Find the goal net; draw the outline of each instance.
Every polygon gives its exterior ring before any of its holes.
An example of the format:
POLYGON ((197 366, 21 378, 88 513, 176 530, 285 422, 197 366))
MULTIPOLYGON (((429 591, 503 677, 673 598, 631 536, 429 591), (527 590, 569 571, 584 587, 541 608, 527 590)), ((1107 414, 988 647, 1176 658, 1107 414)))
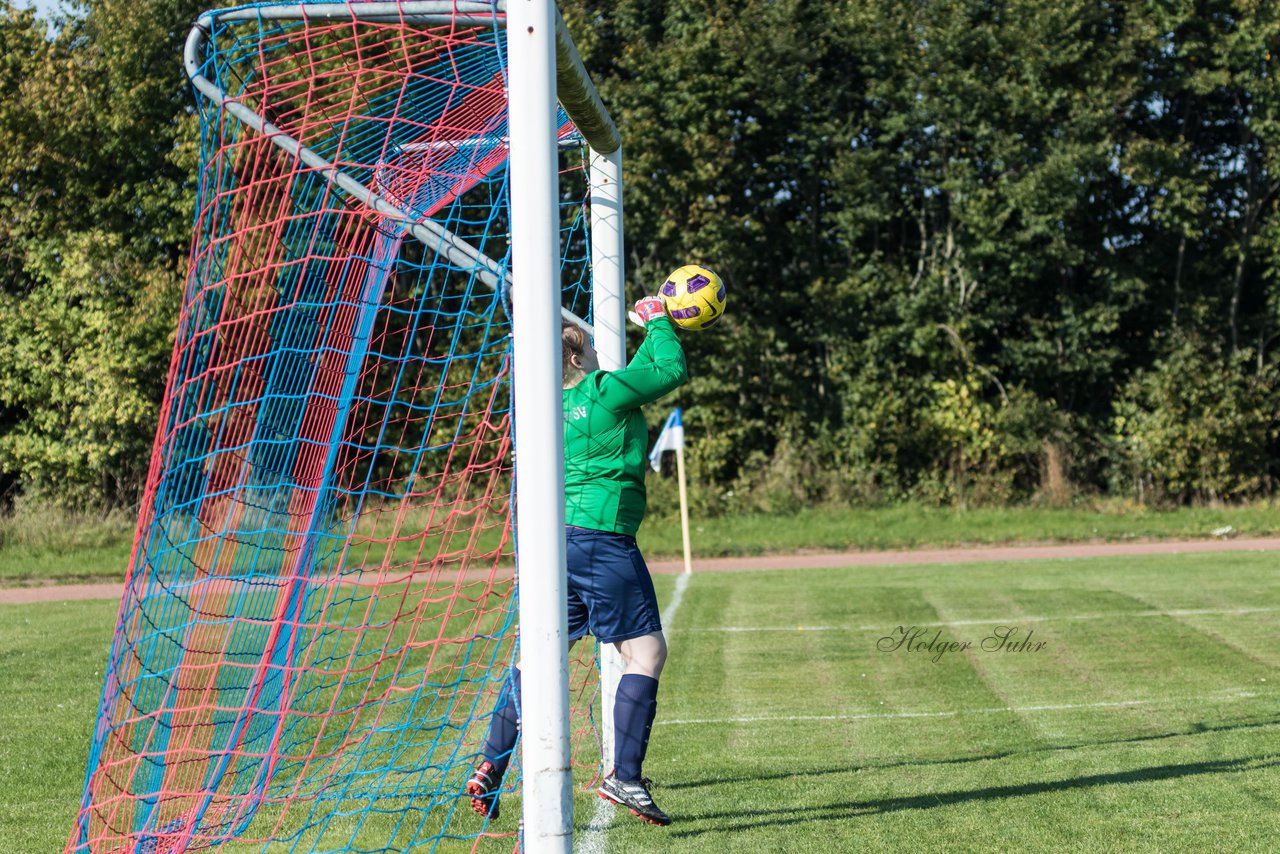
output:
MULTIPOLYGON (((201 152, 198 202, 189 272, 130 568, 109 658, 79 813, 66 850, 78 852, 437 850, 512 849, 517 808, 496 828, 471 811, 463 790, 516 651, 513 516, 513 290, 505 13, 501 2, 353 2, 262 5, 205 13, 191 32, 185 62, 197 91, 201 152)), ((561 305, 564 316, 590 324, 593 304, 590 148, 563 107, 558 117, 561 305)), ((594 650, 573 666, 573 750, 587 777, 599 766, 594 650)), ((518 764, 503 788, 520 792, 518 764)))

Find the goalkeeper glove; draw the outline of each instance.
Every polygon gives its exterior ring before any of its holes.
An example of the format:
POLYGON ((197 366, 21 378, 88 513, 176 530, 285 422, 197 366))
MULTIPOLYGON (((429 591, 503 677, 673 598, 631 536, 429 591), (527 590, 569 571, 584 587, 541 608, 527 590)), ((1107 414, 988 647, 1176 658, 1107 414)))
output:
POLYGON ((642 323, 646 325, 650 321, 655 318, 667 316, 665 304, 661 298, 656 296, 648 296, 636 301, 634 308, 634 312, 642 323))

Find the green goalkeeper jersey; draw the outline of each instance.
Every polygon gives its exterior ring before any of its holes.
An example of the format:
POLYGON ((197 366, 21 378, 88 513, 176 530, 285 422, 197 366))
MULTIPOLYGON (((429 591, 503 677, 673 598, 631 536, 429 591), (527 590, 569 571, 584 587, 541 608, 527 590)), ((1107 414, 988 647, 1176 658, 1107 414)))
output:
POLYGON ((615 371, 593 371, 572 388, 564 389, 566 523, 573 526, 634 536, 646 512, 645 472, 648 432, 640 406, 657 400, 682 385, 688 378, 685 356, 672 322, 663 316, 647 323, 645 340, 626 368, 615 371))

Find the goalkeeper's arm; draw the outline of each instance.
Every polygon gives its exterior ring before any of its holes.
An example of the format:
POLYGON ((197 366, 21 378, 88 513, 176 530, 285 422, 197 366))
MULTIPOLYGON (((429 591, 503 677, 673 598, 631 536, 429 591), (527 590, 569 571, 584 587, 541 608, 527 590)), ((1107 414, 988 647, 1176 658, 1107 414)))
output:
POLYGON ((637 303, 637 312, 645 322, 646 338, 626 369, 603 373, 600 379, 600 402, 615 411, 632 409, 657 400, 684 384, 688 378, 686 359, 673 323, 666 315, 659 298, 649 297, 637 303))

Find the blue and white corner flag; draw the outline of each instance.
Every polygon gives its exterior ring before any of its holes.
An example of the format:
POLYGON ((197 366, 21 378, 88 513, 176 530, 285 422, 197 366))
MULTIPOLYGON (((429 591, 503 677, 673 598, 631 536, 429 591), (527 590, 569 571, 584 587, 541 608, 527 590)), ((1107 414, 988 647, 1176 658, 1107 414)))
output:
POLYGON ((682 450, 684 446, 684 436, 681 407, 677 407, 667 418, 649 456, 650 465, 654 471, 660 471, 662 452, 682 450))
POLYGON ((681 521, 684 558, 684 571, 687 575, 692 569, 691 549, 688 516, 688 503, 683 454, 684 436, 681 408, 676 407, 666 420, 649 456, 651 467, 656 471, 660 470, 661 456, 665 451, 672 450, 677 452, 681 521))

